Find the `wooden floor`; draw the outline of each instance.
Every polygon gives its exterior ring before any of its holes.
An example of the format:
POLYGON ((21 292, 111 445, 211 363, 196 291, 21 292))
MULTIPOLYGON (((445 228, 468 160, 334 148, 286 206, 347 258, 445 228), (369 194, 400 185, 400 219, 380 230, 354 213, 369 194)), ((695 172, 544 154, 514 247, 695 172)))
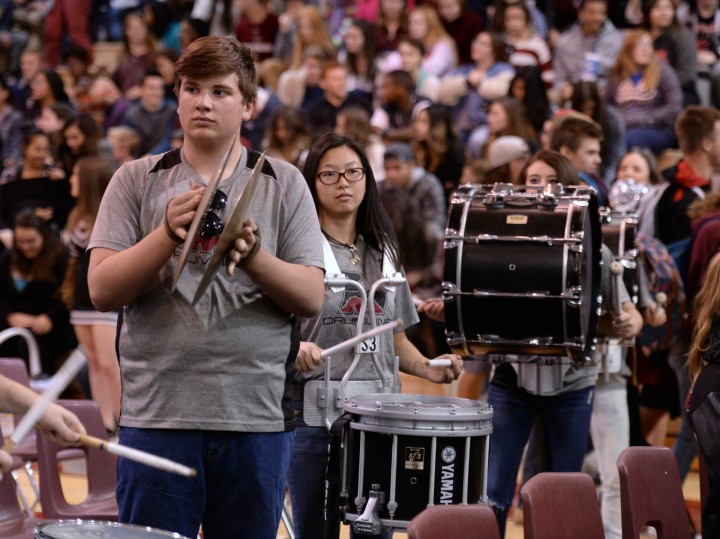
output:
MULTIPOLYGON (((83 471, 84 467, 82 462, 77 462, 63 468, 62 479, 63 487, 67 498, 70 503, 79 503, 87 496, 87 482, 83 471)), ((699 530, 700 525, 699 518, 699 480, 695 466, 684 483, 684 491, 686 502, 699 530)), ((450 396, 455 394, 455 386, 439 386, 431 384, 427 385, 404 379, 403 384, 404 392, 411 394, 430 394, 450 396)), ((521 521, 517 522, 511 513, 507 528, 506 539, 523 539, 523 533, 521 521)), ((29 500, 34 498, 26 477, 20 471, 20 483, 29 500)), ((285 539, 290 537, 282 524, 276 537, 285 539)), ((348 528, 344 525, 341 531, 341 539, 347 539, 349 535, 348 528)), ((395 532, 394 537, 400 539, 408 537, 405 533, 395 532)), ((36 511, 41 514, 42 509, 38 504, 36 511)))

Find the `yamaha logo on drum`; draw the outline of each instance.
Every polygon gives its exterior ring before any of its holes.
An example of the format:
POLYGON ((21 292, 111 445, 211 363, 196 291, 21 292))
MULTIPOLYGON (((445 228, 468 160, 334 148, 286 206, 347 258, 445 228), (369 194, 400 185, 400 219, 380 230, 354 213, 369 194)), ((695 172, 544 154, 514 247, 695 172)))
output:
POLYGON ((419 447, 405 447, 405 469, 424 470, 424 460, 425 448, 419 447))
POLYGON ((456 452, 455 448, 451 446, 448 446, 442 449, 441 456, 442 460, 447 464, 453 463, 456 457, 456 452))
POLYGON ((441 477, 440 500, 440 504, 452 504, 453 500, 455 472, 455 466, 454 462, 457 455, 456 449, 451 446, 446 446, 441 450, 440 457, 445 464, 441 469, 441 477))

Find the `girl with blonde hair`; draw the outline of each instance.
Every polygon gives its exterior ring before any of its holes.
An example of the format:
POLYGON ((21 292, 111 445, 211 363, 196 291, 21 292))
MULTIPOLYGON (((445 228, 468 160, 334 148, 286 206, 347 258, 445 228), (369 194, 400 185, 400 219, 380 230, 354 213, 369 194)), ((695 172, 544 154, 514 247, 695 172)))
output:
POLYGON ((640 146, 649 148, 656 155, 675 144, 673 125, 682 108, 682 93, 677 76, 672 68, 656 56, 651 35, 647 31, 639 30, 629 32, 606 83, 606 103, 617 108, 626 123, 626 147, 640 146))
POLYGON ((410 37, 417 39, 422 42, 425 48, 425 55, 422 66, 427 71, 439 77, 448 73, 457 66, 457 53, 455 43, 445 30, 436 10, 429 6, 419 6, 409 14, 408 27, 410 37))
POLYGON ((302 67, 305 54, 305 50, 309 47, 315 46, 321 50, 330 58, 337 58, 337 51, 334 45, 329 31, 327 25, 320 12, 316 7, 308 5, 302 8, 299 12, 297 20, 295 42, 293 50, 291 68, 296 69, 302 67))

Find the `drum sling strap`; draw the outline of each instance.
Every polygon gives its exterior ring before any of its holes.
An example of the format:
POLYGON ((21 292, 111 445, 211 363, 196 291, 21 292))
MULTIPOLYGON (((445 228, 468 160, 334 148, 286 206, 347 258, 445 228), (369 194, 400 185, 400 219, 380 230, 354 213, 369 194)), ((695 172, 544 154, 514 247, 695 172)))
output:
POLYGON ((344 413, 334 421, 329 431, 329 455, 326 473, 325 496, 325 539, 337 539, 340 534, 340 508, 345 502, 340 500, 341 492, 343 457, 343 437, 346 425, 352 421, 352 414, 344 413))

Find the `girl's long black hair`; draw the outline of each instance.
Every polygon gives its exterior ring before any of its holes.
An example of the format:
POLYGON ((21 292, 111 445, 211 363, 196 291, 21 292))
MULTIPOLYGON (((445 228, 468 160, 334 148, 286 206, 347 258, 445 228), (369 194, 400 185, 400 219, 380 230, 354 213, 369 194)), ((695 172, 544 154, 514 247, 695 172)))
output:
POLYGON ((359 156, 362 166, 365 171, 366 187, 365 196, 358 209, 356 225, 356 232, 363 237, 366 243, 380 252, 387 251, 395 267, 399 269, 399 257, 398 240, 382 205, 373 172, 365 152, 354 140, 330 132, 318 139, 311 148, 305 163, 303 173, 313 198, 316 208, 319 212, 319 202, 317 194, 315 177, 318 171, 320 161, 327 151, 342 146, 347 146, 359 156))

